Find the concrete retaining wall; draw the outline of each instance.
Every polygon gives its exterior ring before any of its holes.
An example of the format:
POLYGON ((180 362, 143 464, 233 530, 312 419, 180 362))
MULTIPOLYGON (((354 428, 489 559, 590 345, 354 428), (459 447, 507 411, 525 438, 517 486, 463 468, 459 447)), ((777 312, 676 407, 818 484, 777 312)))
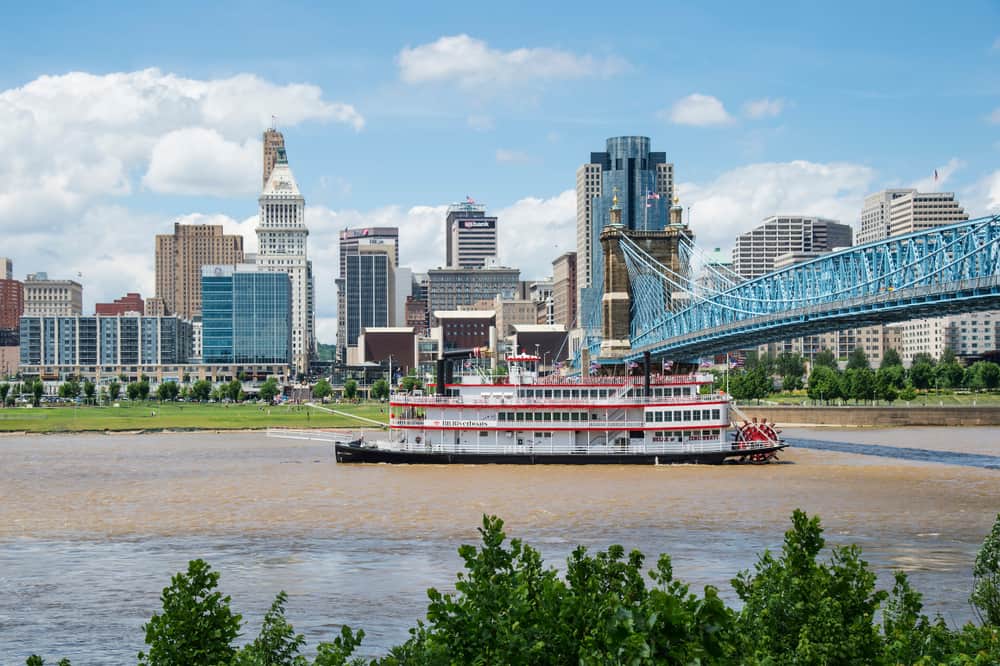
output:
POLYGON ((739 409, 751 417, 765 418, 782 426, 805 425, 822 425, 856 427, 914 426, 1000 426, 1000 406, 946 406, 942 407, 928 406, 867 407, 861 406, 831 407, 801 407, 740 405, 739 409))

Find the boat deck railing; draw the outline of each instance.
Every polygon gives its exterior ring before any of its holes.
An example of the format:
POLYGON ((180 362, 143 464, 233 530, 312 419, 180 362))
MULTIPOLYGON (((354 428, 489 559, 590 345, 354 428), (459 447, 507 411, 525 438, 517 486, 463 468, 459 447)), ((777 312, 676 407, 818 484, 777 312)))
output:
POLYGON ((710 403, 728 402, 728 396, 720 394, 699 394, 682 396, 644 397, 617 397, 611 396, 604 398, 581 397, 565 398, 533 398, 514 396, 492 396, 488 397, 468 396, 417 396, 398 392, 390 397, 390 405, 410 405, 419 406, 452 405, 495 407, 505 406, 514 407, 523 405, 538 406, 586 405, 596 407, 611 407, 671 404, 710 403))
POLYGON ((690 454, 731 452, 735 455, 744 453, 748 455, 761 450, 772 449, 783 444, 777 440, 741 443, 714 440, 703 442, 694 441, 651 443, 635 442, 619 445, 587 445, 540 442, 520 444, 509 442, 497 442, 478 443, 474 445, 430 442, 370 442, 378 448, 393 451, 416 453, 457 453, 480 454, 544 454, 567 455, 690 454))

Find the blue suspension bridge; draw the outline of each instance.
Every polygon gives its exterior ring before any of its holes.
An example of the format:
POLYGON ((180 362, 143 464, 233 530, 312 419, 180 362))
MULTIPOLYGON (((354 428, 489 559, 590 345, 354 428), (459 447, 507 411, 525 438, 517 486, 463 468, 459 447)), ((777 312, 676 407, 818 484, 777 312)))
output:
POLYGON ((1000 215, 975 219, 848 248, 747 281, 726 269, 708 264, 688 234, 679 234, 676 260, 665 261, 622 227, 602 233, 606 263, 611 264, 595 282, 594 288, 604 294, 603 299, 626 298, 629 310, 627 340, 612 353, 603 345, 608 337, 623 337, 625 331, 610 334, 610 310, 595 299, 580 313, 585 330, 584 346, 593 360, 617 362, 639 360, 647 351, 653 356, 683 360, 800 336, 814 335, 840 329, 1000 308, 1000 215), (627 291, 609 271, 615 262, 627 269, 627 291), (691 267, 700 264, 700 279, 693 279, 691 267), (604 282, 617 280, 613 289, 604 282))

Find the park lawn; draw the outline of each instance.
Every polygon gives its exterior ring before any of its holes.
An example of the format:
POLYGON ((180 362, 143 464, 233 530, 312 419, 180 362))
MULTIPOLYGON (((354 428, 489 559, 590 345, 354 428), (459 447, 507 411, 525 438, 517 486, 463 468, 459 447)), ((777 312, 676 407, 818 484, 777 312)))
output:
MULTIPOLYGON (((347 428, 374 427, 373 424, 305 406, 272 406, 225 404, 159 403, 151 402, 135 405, 124 403, 119 407, 100 407, 90 406, 70 407, 10 408, 0 409, 0 432, 26 432, 39 433, 60 432, 194 429, 205 430, 246 429, 261 429, 271 427, 316 428, 347 428)), ((328 404, 328 408, 384 422, 388 420, 386 404, 362 403, 346 405, 328 404)))

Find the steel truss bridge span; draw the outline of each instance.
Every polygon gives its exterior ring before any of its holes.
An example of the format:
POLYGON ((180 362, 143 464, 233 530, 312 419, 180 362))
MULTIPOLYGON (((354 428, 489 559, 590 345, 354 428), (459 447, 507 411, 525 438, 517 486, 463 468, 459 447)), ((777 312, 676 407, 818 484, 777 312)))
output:
POLYGON ((840 329, 990 309, 1000 309, 1000 215, 962 222, 849 248, 773 272, 762 277, 715 290, 700 288, 687 276, 677 274, 651 257, 627 238, 620 241, 629 272, 632 293, 631 350, 623 357, 633 361, 648 351, 655 356, 687 358, 806 335, 813 335, 840 329))

